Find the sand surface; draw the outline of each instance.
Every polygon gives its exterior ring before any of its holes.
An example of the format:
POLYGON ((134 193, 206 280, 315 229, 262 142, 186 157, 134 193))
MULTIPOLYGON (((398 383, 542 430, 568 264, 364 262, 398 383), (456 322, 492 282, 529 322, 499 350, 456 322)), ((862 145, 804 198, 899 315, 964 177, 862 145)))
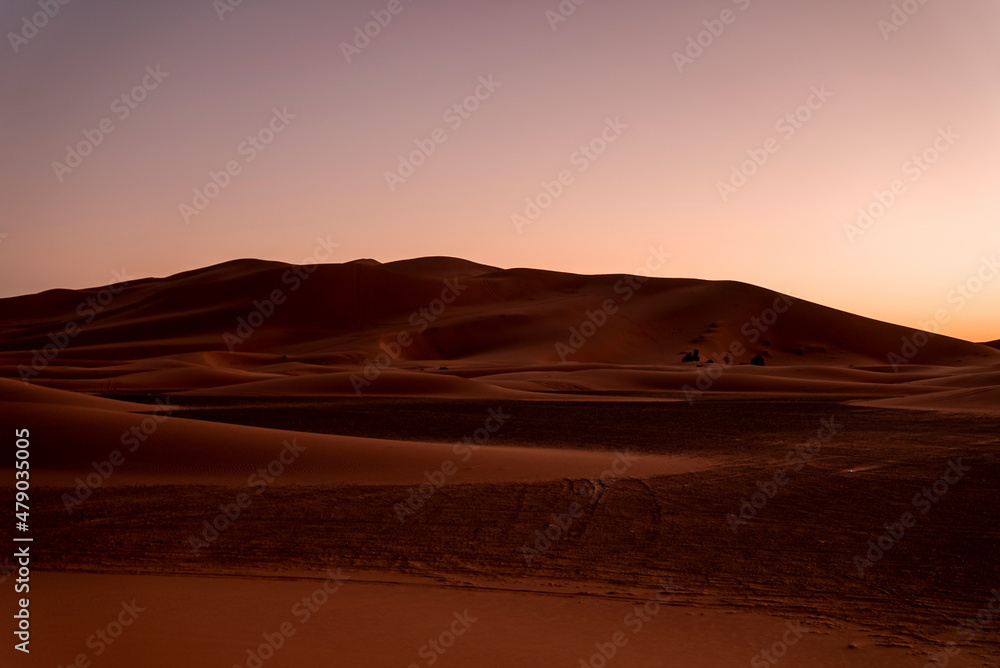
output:
MULTIPOLYGON (((69 665, 81 651, 97 666, 247 666, 247 650, 291 618, 294 602, 321 585, 327 571, 350 578, 263 666, 290 666, 447 666, 603 665, 594 654, 619 631, 625 639, 607 666, 773 666, 761 657, 794 623, 806 630, 776 663, 798 666, 922 666, 954 642, 959 651, 932 666, 1000 666, 1000 615, 971 633, 956 626, 988 607, 1000 582, 998 567, 1000 352, 995 345, 932 337, 739 283, 654 278, 626 295, 619 276, 581 276, 523 269, 502 270, 447 257, 401 262, 322 265, 292 291, 287 264, 242 260, 162 279, 135 280, 50 359, 36 355, 99 289, 51 292, 0 301, 0 427, 31 431, 33 568, 37 650, 28 665, 69 665), (146 610, 98 657, 86 639, 133 599, 146 610), (466 610, 478 620, 433 662, 419 650, 466 610), (230 351, 225 338, 276 288, 286 299, 230 351), (664 581, 672 592, 638 633, 624 620, 630 611, 654 597, 664 581), (907 512, 918 520, 872 560, 869 548, 907 512), (571 339, 609 298, 619 309, 575 345, 571 339), (455 293, 439 314, 434 300, 455 293)), ((0 473, 13 481, 12 457, 0 473)))
MULTIPOLYGON (((662 668, 681 665, 703 668, 749 665, 748 658, 775 647, 788 665, 840 668, 865 665, 876 668, 915 664, 909 646, 890 646, 883 638, 853 624, 688 606, 667 598, 683 596, 664 587, 603 596, 584 591, 551 593, 499 587, 441 587, 432 582, 389 583, 369 580, 369 573, 330 573, 348 580, 327 595, 324 576, 313 574, 279 579, 166 577, 45 573, 38 581, 49 592, 59 592, 58 596, 39 595, 40 631, 46 634, 45 649, 33 658, 40 665, 61 665, 83 653, 97 665, 168 667, 180 665, 246 666, 255 655, 268 657, 262 665, 308 668, 342 665, 387 668, 416 665, 495 667, 577 665, 583 660, 599 665, 600 650, 614 655, 608 664, 662 668), (135 619, 112 644, 103 644, 98 634, 120 615, 124 604, 136 610, 135 619), (91 612, 86 618, 73 612, 83 606, 91 612), (175 630, 174 638, 159 632, 163 627, 175 630), (303 597, 312 602, 312 610, 302 604, 303 597), (278 638, 283 625, 289 635, 278 638)), ((963 668, 987 664, 965 652, 948 663, 963 668)))

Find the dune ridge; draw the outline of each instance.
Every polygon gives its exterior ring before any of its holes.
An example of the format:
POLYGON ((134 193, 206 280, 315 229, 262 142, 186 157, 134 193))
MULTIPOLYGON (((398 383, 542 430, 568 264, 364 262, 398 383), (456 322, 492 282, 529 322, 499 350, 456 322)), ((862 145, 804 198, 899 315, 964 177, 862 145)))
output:
MULTIPOLYGON (((4 364, 23 363, 26 354, 50 342, 48 335, 75 321, 81 328, 62 354, 96 360, 122 360, 209 351, 282 354, 299 357, 334 355, 347 362, 357 362, 399 345, 396 362, 430 360, 483 360, 525 363, 594 362, 617 364, 675 364, 697 348, 703 360, 720 355, 738 343, 746 349, 742 363, 761 353, 769 365, 812 364, 837 365, 885 363, 889 354, 902 349, 914 330, 865 318, 739 282, 656 278, 645 281, 621 275, 586 276, 530 269, 500 269, 453 258, 421 258, 384 264, 362 261, 306 267, 258 260, 237 260, 160 279, 148 278, 125 283, 106 305, 85 306, 108 289, 59 290, 0 300, 6 323, 0 337, 4 364), (406 331, 409 343, 397 340, 406 331)), ((1000 361, 998 348, 937 335, 906 356, 911 364, 949 364, 1000 361)))
MULTIPOLYGON (((131 394, 179 394, 244 397, 321 396, 535 397, 628 394, 690 400, 714 393, 827 394, 879 398, 925 395, 956 388, 997 388, 1000 347, 933 335, 839 311, 741 282, 616 275, 581 275, 525 268, 503 269, 450 257, 425 257, 386 263, 366 259, 343 263, 304 266, 245 258, 173 275, 81 290, 57 290, 0 300, 5 319, 0 332, 0 377, 71 392, 126 397, 131 394)), ((977 411, 997 409, 989 391, 968 405, 977 411)), ((951 395, 939 395, 950 411, 961 405, 951 395)), ((918 406, 934 409, 935 401, 925 398, 918 406)))

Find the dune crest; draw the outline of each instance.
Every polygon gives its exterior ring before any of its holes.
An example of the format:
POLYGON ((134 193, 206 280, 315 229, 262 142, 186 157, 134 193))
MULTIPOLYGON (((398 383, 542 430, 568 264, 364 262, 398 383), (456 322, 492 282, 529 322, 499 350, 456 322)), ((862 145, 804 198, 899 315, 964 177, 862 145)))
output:
POLYGON ((353 364, 387 353, 393 366, 406 362, 453 360, 516 363, 678 364, 697 350, 699 361, 748 363, 757 356, 768 366, 886 364, 893 354, 907 363, 947 365, 1000 362, 997 345, 973 343, 943 336, 913 340, 914 330, 854 315, 742 283, 609 275, 587 276, 528 269, 504 270, 454 258, 417 258, 381 264, 368 260, 308 267, 257 260, 237 260, 160 279, 141 279, 118 287, 109 300, 106 288, 55 291, 0 300, 9 324, 0 339, 4 375, 11 376, 69 322, 80 326, 59 359, 123 360, 212 351, 285 355, 303 361, 325 355, 353 364), (93 309, 81 307, 98 298, 93 309))

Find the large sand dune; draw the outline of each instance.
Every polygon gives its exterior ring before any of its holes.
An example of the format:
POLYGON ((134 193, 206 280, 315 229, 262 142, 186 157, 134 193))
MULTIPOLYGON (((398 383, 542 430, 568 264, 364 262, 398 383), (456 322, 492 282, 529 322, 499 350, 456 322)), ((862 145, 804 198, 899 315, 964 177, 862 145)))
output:
MULTIPOLYGON (((352 665, 407 665, 437 623, 425 615, 477 604, 484 623, 440 665, 577 665, 667 578, 678 592, 655 626, 613 660, 623 666, 697 665, 716 668, 756 663, 791 623, 809 629, 789 666, 917 666, 955 640, 954 623, 989 601, 998 535, 994 520, 1000 486, 995 419, 1000 410, 1000 347, 917 332, 737 282, 578 275, 529 269, 504 270, 450 257, 386 263, 366 260, 310 268, 245 259, 170 276, 84 290, 60 290, 0 300, 0 427, 29 430, 40 570, 95 572, 42 579, 66 589, 66 600, 41 595, 49 665, 68 661, 86 639, 91 619, 73 609, 113 608, 119 596, 148 600, 150 627, 123 640, 104 666, 198 664, 198 657, 245 665, 246 649, 288 610, 272 601, 315 587, 316 573, 343 568, 358 584, 268 666, 329 666, 328 639, 352 665), (854 558, 958 458, 972 472, 876 566, 858 575, 854 558), (220 642, 191 630, 183 605, 208 589, 220 642), (752 517, 745 506, 805 446, 820 446, 752 517), (243 493, 253 502, 203 549, 190 544, 243 493), (373 632, 376 618, 392 628, 373 632)), ((963 644, 953 666, 996 666, 1000 636, 989 628, 963 644)), ((12 458, 0 465, 13 480, 12 458)))
MULTIPOLYGON (((846 313, 741 283, 610 275, 585 276, 529 269, 504 270, 453 258, 424 258, 382 264, 372 260, 307 267, 245 259, 162 278, 86 290, 57 290, 0 301, 5 318, 0 335, 0 375, 58 389, 119 396, 166 392, 243 396, 412 395, 470 397, 599 393, 637 393, 689 398, 717 392, 824 393, 878 396, 924 394, 937 388, 994 386, 1000 353, 997 347, 919 332, 846 313)), ((976 402, 976 410, 995 409, 989 398, 976 402)))
MULTIPOLYGON (((567 361, 618 364, 675 364, 697 347, 703 360, 720 356, 736 342, 747 350, 736 362, 749 362, 754 355, 768 353, 768 365, 885 364, 890 353, 901 349, 912 330, 853 315, 738 282, 654 278, 640 283, 638 277, 577 275, 526 269, 502 270, 448 258, 427 258, 384 264, 368 261, 320 265, 310 274, 303 267, 245 259, 164 278, 132 281, 101 306, 102 287, 89 290, 57 290, 0 301, 5 323, 0 342, 7 364, 23 361, 24 353, 46 345, 48 333, 61 331, 66 323, 79 322, 81 329, 61 358, 132 360, 188 352, 227 351, 226 333, 246 340, 232 344, 237 353, 270 353, 319 362, 359 362, 392 347, 401 331, 410 335, 413 342, 400 347, 395 362, 455 360, 529 364, 562 362, 556 344, 578 349, 565 355, 567 361), (264 322, 258 327, 238 332, 240 320, 264 322), (278 290, 280 305, 270 301, 278 290), (92 322, 83 323, 99 308, 92 322), (575 329, 583 334, 571 341, 575 329)), ((1000 361, 1000 350, 938 335, 907 357, 914 364, 949 364, 1000 361)))

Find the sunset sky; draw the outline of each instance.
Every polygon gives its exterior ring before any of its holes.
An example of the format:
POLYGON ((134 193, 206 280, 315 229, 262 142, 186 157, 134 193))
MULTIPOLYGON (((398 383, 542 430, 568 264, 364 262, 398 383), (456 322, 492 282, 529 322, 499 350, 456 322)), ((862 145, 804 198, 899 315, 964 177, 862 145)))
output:
POLYGON ((1000 274, 990 267, 1000 248, 1000 5, 994 0, 935 2, 757 0, 588 2, 321 1, 183 0, 169 2, 10 0, 0 10, 5 41, 0 59, 3 215, 0 219, 0 296, 110 283, 114 269, 139 277, 165 275, 245 256, 299 263, 313 252, 318 236, 339 244, 333 261, 451 255, 502 267, 533 267, 584 273, 629 273, 645 263, 651 245, 672 254, 660 276, 741 280, 852 312, 914 327, 944 309, 944 333, 974 340, 1000 339, 1000 274), (744 182, 733 171, 756 155, 744 182), (400 175, 401 156, 422 164, 400 175), (878 214, 858 228, 859 207, 878 214), (82 143, 80 160, 66 150, 82 143))

